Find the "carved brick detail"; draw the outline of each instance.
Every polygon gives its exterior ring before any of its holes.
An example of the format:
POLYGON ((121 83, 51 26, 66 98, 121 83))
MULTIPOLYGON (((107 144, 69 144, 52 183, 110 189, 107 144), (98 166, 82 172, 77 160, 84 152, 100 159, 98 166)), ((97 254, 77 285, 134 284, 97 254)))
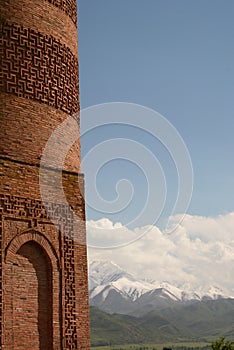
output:
POLYGON ((72 19, 76 26, 77 26, 77 13, 76 4, 76 0, 45 0, 57 7, 63 11, 72 19))
MULTIPOLYGON (((64 295, 62 304, 64 308, 64 320, 63 329, 64 349, 78 349, 78 345, 76 319, 76 301, 75 278, 75 265, 73 231, 73 214, 68 205, 63 204, 47 203, 43 204, 40 200, 35 200, 8 195, 0 194, 0 238, 1 252, 7 247, 2 247, 3 225, 4 217, 15 219, 26 219, 33 222, 35 226, 37 222, 44 223, 48 223, 51 219, 59 225, 62 237, 61 256, 59 257, 61 265, 64 295)), ((2 317, 2 294, 0 294, 0 319, 2 317)), ((0 335, 0 349, 2 346, 1 332, 0 335)), ((2 292, 2 285, 0 285, 0 293, 2 292)), ((0 284, 2 283, 2 274, 0 280, 0 284)), ((2 258, 1 256, 0 264, 2 264, 2 258)), ((0 332, 2 331, 0 326, 0 332)), ((2 265, 1 270, 2 273, 2 265)))
POLYGON ((76 316, 76 300, 75 287, 74 289, 75 283, 75 276, 74 271, 75 267, 74 248, 74 241, 65 234, 64 245, 64 262, 65 266, 64 271, 65 298, 65 349, 78 349, 78 343, 76 327, 76 322, 75 324, 76 316))
POLYGON ((17 25, 4 23, 1 27, 2 36, 0 39, 0 44, 3 49, 1 56, 2 77, 0 81, 0 91, 35 100, 45 103, 71 115, 79 111, 79 102, 78 93, 79 89, 78 74, 78 59, 72 54, 71 50, 53 37, 48 35, 45 36, 34 30, 17 25))

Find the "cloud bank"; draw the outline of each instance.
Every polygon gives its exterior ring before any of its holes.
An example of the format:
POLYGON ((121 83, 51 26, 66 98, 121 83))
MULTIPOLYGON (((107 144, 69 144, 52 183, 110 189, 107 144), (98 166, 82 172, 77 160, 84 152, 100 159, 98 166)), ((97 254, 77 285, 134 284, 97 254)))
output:
MULTIPOLYGON (((179 286, 187 284, 197 289, 197 288, 211 285, 220 287, 225 290, 234 292, 234 212, 225 215, 221 215, 217 217, 208 217, 185 215, 184 219, 174 232, 170 234, 163 233, 157 226, 145 226, 130 230, 119 223, 114 224, 109 219, 105 218, 95 221, 87 221, 87 230, 88 244, 92 246, 88 248, 88 256, 90 261, 98 259, 111 260, 129 272, 134 274, 140 278, 147 278, 159 281, 168 281, 179 286), (106 248, 113 245, 123 244, 127 241, 134 242, 115 249, 98 249, 93 246, 101 246, 106 248)), ((178 216, 175 216, 170 219, 171 225, 175 220, 178 221, 178 216)))

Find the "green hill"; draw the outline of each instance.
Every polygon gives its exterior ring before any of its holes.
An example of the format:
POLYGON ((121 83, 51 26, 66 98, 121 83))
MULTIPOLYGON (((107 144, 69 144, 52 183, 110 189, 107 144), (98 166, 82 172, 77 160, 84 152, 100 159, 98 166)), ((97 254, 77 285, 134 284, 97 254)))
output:
POLYGON ((152 322, 151 327, 142 324, 143 319, 130 316, 115 314, 110 315, 100 310, 95 307, 90 307, 91 333, 91 343, 93 346, 102 345, 107 345, 130 344, 134 343, 139 344, 151 341, 154 342, 156 341, 159 342, 162 340, 170 340, 171 337, 167 335, 165 336, 163 331, 159 329, 166 326, 170 326, 167 321, 160 316, 155 315, 152 322))
POLYGON ((123 344, 134 343, 140 343, 145 341, 145 337, 143 332, 141 328, 137 324, 135 317, 116 315, 111 315, 104 312, 100 310, 95 307, 91 307, 90 310, 91 334, 91 344, 96 346, 97 345, 123 344))
POLYGON ((137 343, 135 344, 148 343, 150 342, 155 343, 171 341, 175 342, 178 341, 206 340, 210 341, 217 337, 224 336, 233 340, 234 336, 234 299, 221 299, 216 301, 212 300, 199 302, 195 302, 191 304, 179 305, 161 310, 157 311, 153 311, 139 318, 131 316, 116 314, 108 314, 94 307, 90 307, 91 331, 91 343, 93 346, 102 345, 115 345, 137 343))

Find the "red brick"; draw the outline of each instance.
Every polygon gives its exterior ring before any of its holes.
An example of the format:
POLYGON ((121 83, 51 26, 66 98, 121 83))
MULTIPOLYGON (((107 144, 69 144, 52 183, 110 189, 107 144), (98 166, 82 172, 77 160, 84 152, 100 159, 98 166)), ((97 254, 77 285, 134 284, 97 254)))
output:
MULTIPOLYGON (((42 180, 43 187, 46 194, 46 201, 41 195, 39 180, 41 158, 48 139, 60 124, 73 114, 79 115, 79 99, 76 6, 76 0, 0 0, 1 22, 1 63, 3 80, 0 85, 1 96, 0 103, 0 239, 0 262, 1 266, 0 283, 0 348, 6 350, 53 350, 89 349, 89 321, 85 216, 85 204, 83 196, 84 180, 80 170, 80 148, 79 141, 75 142, 68 153, 61 173, 56 161, 57 148, 50 155, 50 166, 42 180), (62 179, 64 195, 58 190, 62 179)), ((61 141, 64 148, 74 135, 61 133, 61 141)))

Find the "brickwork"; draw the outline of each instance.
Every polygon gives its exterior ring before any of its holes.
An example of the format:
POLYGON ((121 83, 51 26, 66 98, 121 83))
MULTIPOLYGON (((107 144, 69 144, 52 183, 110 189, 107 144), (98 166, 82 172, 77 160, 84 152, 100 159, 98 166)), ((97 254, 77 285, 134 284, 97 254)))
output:
POLYGON ((71 17, 75 24, 76 22, 77 24, 77 17, 76 4, 76 0, 46 0, 63 11, 68 15, 71 17))
MULTIPOLYGON (((19 7, 18 9, 21 13, 26 12, 25 17, 26 15, 27 20, 30 24, 33 19, 32 16, 37 17, 40 8, 46 10, 47 6, 46 2, 47 2, 52 6, 60 12, 58 15, 62 17, 61 11, 62 12, 71 19, 75 26, 77 26, 77 15, 76 0, 44 0, 40 1, 40 5, 38 7, 38 2, 34 0, 35 1, 29 1, 33 6, 34 4, 34 11, 30 12, 30 7, 27 6, 29 5, 27 0, 22 0, 21 3, 21 8, 19 7)), ((3 10, 3 14, 4 14, 4 10, 7 6, 12 7, 12 11, 8 14, 8 19, 12 13, 13 15, 14 13, 14 7, 15 3, 19 3, 18 0, 1 0, 3 10)), ((48 31, 52 31, 50 27, 48 27, 48 31)), ((44 19, 45 14, 41 19, 44 19)), ((52 10, 49 11, 52 12, 52 10)))
POLYGON ((80 150, 79 139, 70 147, 70 140, 74 138, 74 131, 60 133, 62 149, 69 145, 70 149, 67 155, 62 170, 58 164, 58 148, 53 149, 49 159, 49 168, 41 168, 46 172, 41 173, 40 162, 47 142, 50 136, 67 118, 75 113, 75 119, 79 124, 79 98, 76 0, 0 0, 1 35, 0 42, 1 55, 0 104, 0 292, 0 348, 4 350, 89 350, 89 322, 86 239, 85 225, 84 180, 80 170, 80 150), (42 186, 47 199, 42 197, 41 190, 42 186), (63 191, 59 190, 62 181, 63 191))
POLYGON ((13 265, 12 274, 12 282, 15 286, 13 290, 13 316, 14 344, 16 348, 24 350, 29 350, 33 347, 49 350, 53 349, 52 324, 52 270, 50 262, 41 247, 41 246, 31 241, 29 241, 20 247, 13 265), (32 338, 32 333, 33 331, 34 337, 32 338))
POLYGON ((45 36, 50 35, 58 40, 72 51, 72 52, 76 57, 78 52, 77 27, 71 19, 66 13, 50 3, 51 2, 40 0, 29 1, 15 0, 1 0, 2 6, 0 14, 1 23, 17 24, 24 27, 30 27, 30 29, 40 33, 45 36), (22 12, 22 5, 24 10, 22 12))
POLYGON ((51 36, 45 36, 40 33, 25 27, 13 24, 4 23, 1 27, 2 36, 1 41, 1 47, 3 47, 3 52, 1 56, 1 63, 3 78, 0 82, 0 91, 10 93, 15 95, 40 101, 70 114, 76 113, 79 109, 79 102, 77 93, 78 89, 78 61, 69 48, 62 44, 55 38, 51 36))
MULTIPOLYGON (((11 349, 13 339, 15 338, 14 333, 14 323, 15 319, 13 311, 21 307, 19 302, 17 305, 12 298, 12 294, 20 292, 14 289, 16 285, 12 285, 12 279, 15 275, 15 266, 19 266, 28 262, 24 260, 20 262, 16 254, 19 254, 21 247, 28 242, 34 242, 39 244, 48 256, 53 268, 53 327, 51 331, 53 333, 54 349, 89 349, 89 323, 87 311, 88 294, 87 287, 86 247, 83 243, 85 232, 85 222, 80 220, 79 227, 79 231, 75 230, 72 211, 65 205, 50 203, 43 204, 41 201, 7 195, 2 195, 0 202, 0 235, 3 246, 4 257, 3 262, 3 283, 5 290, 3 311, 3 349, 11 349), (63 322, 60 326, 62 329, 62 335, 59 327, 59 305, 62 305, 64 310, 64 317, 63 322), (56 226, 51 223, 51 218, 58 223, 56 226), (60 277, 62 281, 59 286, 60 277), (78 231, 79 237, 76 237, 78 231), (78 315, 82 315, 81 319, 78 315)), ((31 284, 38 283, 35 279, 35 274, 30 273, 34 278, 30 279, 31 284)), ((21 349, 16 343, 14 343, 15 349, 21 349)), ((30 349, 45 349, 35 346, 30 349)))
MULTIPOLYGON (((2 93, 1 96, 4 103, 0 107, 1 118, 0 139, 5 141, 0 143, 0 152, 1 156, 8 159, 26 163, 29 164, 39 164, 45 146, 52 132, 67 118, 67 114, 53 107, 33 100, 15 96, 15 95, 7 93, 2 93)), ((64 168, 66 170, 79 172, 80 154, 79 138, 76 142, 72 147, 67 157, 64 168)), ((71 136, 68 134, 60 136, 65 147, 69 143, 71 136)), ((51 165, 56 160, 57 154, 57 149, 55 149, 54 154, 51 160, 51 165)))

